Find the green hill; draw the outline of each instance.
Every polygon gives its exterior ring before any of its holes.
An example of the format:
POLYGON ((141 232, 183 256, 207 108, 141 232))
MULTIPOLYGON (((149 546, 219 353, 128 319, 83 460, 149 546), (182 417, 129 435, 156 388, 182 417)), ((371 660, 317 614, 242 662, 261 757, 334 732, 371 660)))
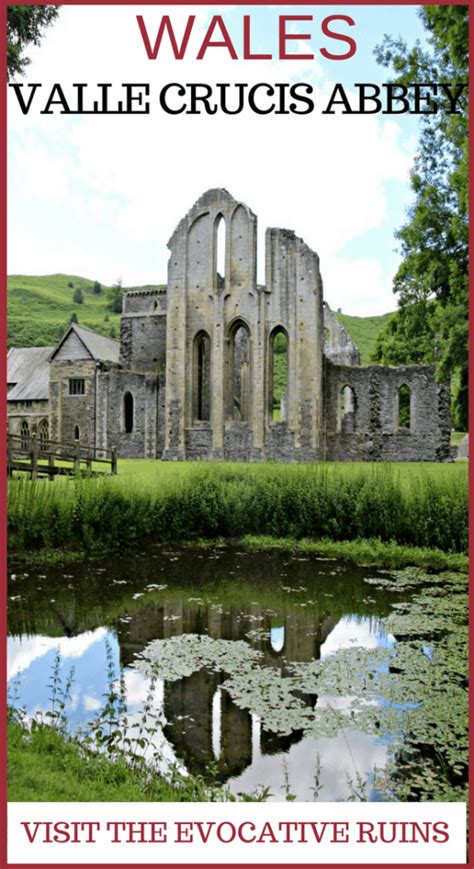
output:
POLYGON ((393 315, 393 312, 382 315, 369 317, 363 317, 351 316, 334 312, 337 318, 347 331, 360 351, 362 365, 368 365, 370 361, 370 356, 378 334, 382 330, 393 315))
MULTIPOLYGON (((120 331, 120 315, 109 310, 111 288, 102 284, 100 294, 93 293, 95 281, 75 275, 54 274, 47 276, 32 276, 12 275, 8 277, 8 345, 21 347, 55 344, 65 330, 73 313, 77 316, 79 324, 89 327, 103 334, 118 338, 120 331), (83 304, 73 302, 73 295, 79 288, 82 292, 83 304)), ((377 336, 392 314, 370 317, 354 317, 342 314, 336 315, 360 349, 362 364, 368 364, 371 350, 377 336)), ((130 287, 125 289, 152 289, 160 285, 148 285, 144 287, 130 287)))
MULTIPOLYGON (((79 324, 93 329, 105 335, 118 338, 120 333, 120 315, 109 310, 111 288, 102 284, 100 294, 95 294, 93 290, 96 281, 73 275, 56 274, 38 277, 32 276, 12 275, 8 277, 8 346, 21 346, 50 345, 55 344, 65 330, 73 313, 76 314, 79 324), (80 288, 83 299, 82 304, 73 301, 73 295, 80 288)), ((123 289, 139 289, 137 286, 123 289)))

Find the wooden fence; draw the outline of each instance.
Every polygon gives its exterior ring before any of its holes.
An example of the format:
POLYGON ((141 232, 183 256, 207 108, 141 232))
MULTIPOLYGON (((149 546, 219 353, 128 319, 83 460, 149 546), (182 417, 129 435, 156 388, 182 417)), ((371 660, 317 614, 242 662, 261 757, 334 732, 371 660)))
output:
POLYGON ((13 477, 13 472, 21 472, 28 473, 33 480, 41 476, 47 477, 52 480, 59 475, 71 476, 79 474, 84 475, 100 475, 109 473, 113 475, 117 474, 117 455, 116 448, 106 449, 81 445, 80 440, 76 440, 72 443, 65 443, 39 438, 36 433, 26 436, 8 433, 7 438, 7 472, 9 477, 13 477))

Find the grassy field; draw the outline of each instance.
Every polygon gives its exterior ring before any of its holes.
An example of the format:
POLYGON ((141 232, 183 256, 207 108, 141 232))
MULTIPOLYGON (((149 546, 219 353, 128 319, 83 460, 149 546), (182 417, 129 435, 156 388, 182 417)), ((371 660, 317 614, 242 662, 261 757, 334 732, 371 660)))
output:
POLYGON ((80 325, 86 326, 106 335, 118 338, 120 333, 120 315, 112 313, 108 308, 110 287, 103 285, 99 296, 93 293, 93 287, 96 281, 73 275, 57 274, 48 276, 36 276, 13 275, 9 276, 7 285, 8 299, 8 346, 22 347, 55 344, 68 325, 72 314, 76 313, 80 325), (73 294, 76 289, 81 289, 84 301, 81 305, 73 302, 73 294))
POLYGON ((341 541, 371 539, 408 546, 436 548, 448 552, 465 552, 467 547, 467 466, 463 464, 438 465, 425 463, 284 465, 231 463, 167 463, 130 460, 119 462, 119 474, 115 478, 47 481, 12 480, 9 487, 9 538, 11 551, 31 551, 43 549, 69 549, 89 552, 132 545, 146 541, 237 539, 249 534, 288 538, 341 541))
POLYGON ((153 489, 172 486, 177 482, 193 476, 201 470, 212 469, 219 475, 226 477, 231 475, 262 478, 279 474, 283 478, 318 478, 323 471, 329 475, 341 475, 347 479, 361 475, 366 478, 377 477, 387 471, 405 487, 413 489, 428 479, 449 485, 450 481, 467 479, 466 467, 457 463, 403 462, 392 463, 341 462, 326 462, 321 464, 295 465, 277 463, 207 462, 163 462, 155 460, 129 459, 119 459, 119 472, 115 480, 116 485, 134 485, 153 489))

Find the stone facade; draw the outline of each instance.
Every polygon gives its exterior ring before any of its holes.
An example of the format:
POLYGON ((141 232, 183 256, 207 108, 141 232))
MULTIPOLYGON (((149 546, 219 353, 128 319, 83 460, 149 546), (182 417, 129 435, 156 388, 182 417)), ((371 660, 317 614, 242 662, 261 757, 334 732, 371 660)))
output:
POLYGON ((49 359, 53 347, 40 347, 38 348, 13 348, 9 350, 7 358, 7 403, 8 431, 12 434, 20 436, 24 445, 28 445, 31 435, 37 435, 41 442, 50 438, 49 421, 50 414, 49 391, 49 359))
POLYGON ((450 456, 449 386, 435 381, 434 366, 361 367, 358 348, 324 301, 318 255, 289 229, 267 228, 265 242, 265 285, 257 284, 257 219, 250 209, 222 189, 207 190, 178 224, 171 238, 167 288, 128 292, 124 298, 120 344, 73 325, 50 355, 49 400, 50 429, 54 438, 67 442, 79 436, 83 443, 101 448, 116 446, 120 456, 177 460, 205 459, 299 461, 340 460, 448 460, 450 456))
POLYGON ((341 365, 360 365, 360 352, 345 329, 331 310, 327 302, 323 302, 324 344, 324 355, 332 362, 341 365))

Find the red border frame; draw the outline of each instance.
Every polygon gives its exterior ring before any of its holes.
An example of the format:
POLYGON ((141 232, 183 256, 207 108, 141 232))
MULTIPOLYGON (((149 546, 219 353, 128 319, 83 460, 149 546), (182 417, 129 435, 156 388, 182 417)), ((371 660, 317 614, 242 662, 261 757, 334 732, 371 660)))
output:
MULTIPOLYGON (((0 718, 0 866, 14 866, 18 869, 30 869, 38 864, 7 863, 7 789, 6 676, 6 641, 7 631, 6 608, 7 593, 6 472, 6 437, 7 419, 6 396, 7 296, 7 233, 6 220, 7 198, 6 181, 7 173, 6 138, 7 134, 6 79, 6 16, 7 0, 0 0, 0 52, 1 58, 0 81, 0 179, 4 179, 0 189, 0 269, 1 281, 0 304, 0 344, 4 351, 0 356, 0 588, 5 606, 0 606, 0 635, 3 641, 0 646, 0 704, 3 714, 0 718)), ((469 78, 472 78, 472 53, 474 46, 474 10, 470 0, 401 0, 339 0, 331 3, 320 0, 271 0, 274 6, 304 6, 319 7, 378 6, 467 5, 470 11, 469 28, 469 45, 470 49, 469 78)), ((177 0, 170 2, 163 0, 88 0, 62 0, 61 5, 88 5, 173 6, 185 5, 208 6, 210 0, 197 0, 192 4, 177 0)), ((334 864, 292 864, 278 864, 278 869, 342 869, 349 866, 363 867, 363 864, 346 863, 334 864)), ((201 869, 205 864, 110 864, 129 869, 138 865, 159 866, 163 869, 201 869)), ((250 6, 269 5, 259 0, 218 0, 221 6, 231 5, 250 6)), ((217 869, 223 866, 230 866, 234 869, 260 869, 274 864, 214 864, 207 864, 217 869)), ((470 291, 470 308, 469 337, 470 345, 474 335, 474 297, 470 291)), ((469 524, 469 555, 471 561, 474 533, 474 511, 470 511, 469 524)), ((455 869, 461 865, 471 869, 474 865, 474 854, 466 864, 438 863, 446 869, 455 869)), ((379 866, 389 866, 393 869, 418 869, 422 864, 384 864, 379 866)), ((474 810, 472 797, 468 809, 468 828, 473 829, 474 810)), ((474 493, 474 468, 472 463, 469 470, 469 496, 474 493)), ((469 196, 470 214, 473 206, 474 179, 469 177, 469 196)), ((474 721, 474 691, 471 689, 469 704, 470 722, 474 721)), ((83 864, 71 864, 77 869, 91 869, 109 864, 83 864)), ((470 222, 469 247, 471 254, 474 249, 474 224, 470 222)), ((470 163, 474 165, 474 146, 470 127, 469 146, 470 163)), ((469 661, 471 673, 474 672, 474 640, 470 647, 469 661)), ((470 383, 474 378, 474 354, 470 354, 469 367, 470 383)), ((470 430, 474 421, 474 402, 470 397, 469 406, 470 430)), ((474 597, 474 579, 470 570, 469 601, 474 597)), ((470 758, 474 748, 474 728, 470 727, 470 758)), ((15 0, 15 5, 35 5, 34 0, 15 0)), ((474 94, 471 89, 469 100, 471 116, 474 109, 474 94)), ((474 780, 471 761, 469 781, 471 788, 474 780)), ((473 627, 472 613, 470 613, 469 630, 470 635, 473 627)), ((51 5, 43 0, 36 5, 51 5)), ((62 865, 55 862, 56 869, 62 865)))

